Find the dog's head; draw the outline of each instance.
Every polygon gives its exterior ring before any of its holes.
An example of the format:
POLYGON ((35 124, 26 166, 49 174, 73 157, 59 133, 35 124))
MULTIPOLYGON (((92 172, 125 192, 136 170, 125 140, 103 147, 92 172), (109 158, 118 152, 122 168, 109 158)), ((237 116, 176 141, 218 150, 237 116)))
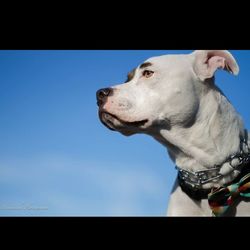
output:
POLYGON ((200 98, 213 84, 213 79, 215 71, 220 68, 237 75, 240 70, 234 58, 228 51, 216 50, 208 50, 206 51, 196 51, 190 54, 184 55, 167 55, 150 58, 129 73, 126 82, 109 88, 101 89, 97 92, 97 101, 99 108, 99 116, 102 123, 110 129, 117 131, 125 135, 131 135, 137 133, 150 133, 156 129, 163 128, 170 128, 175 125, 187 126, 191 123, 199 109, 200 98))

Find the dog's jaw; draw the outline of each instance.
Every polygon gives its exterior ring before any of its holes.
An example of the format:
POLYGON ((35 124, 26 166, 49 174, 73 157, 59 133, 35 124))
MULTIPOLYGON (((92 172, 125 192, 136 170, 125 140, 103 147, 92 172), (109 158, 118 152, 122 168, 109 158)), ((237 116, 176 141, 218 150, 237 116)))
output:
POLYGON ((123 135, 128 136, 133 135, 133 134, 142 132, 146 125, 149 121, 150 120, 146 119, 135 121, 125 121, 114 115, 110 113, 100 110, 99 113, 99 117, 102 123, 108 128, 113 131, 116 131, 122 133, 123 135))

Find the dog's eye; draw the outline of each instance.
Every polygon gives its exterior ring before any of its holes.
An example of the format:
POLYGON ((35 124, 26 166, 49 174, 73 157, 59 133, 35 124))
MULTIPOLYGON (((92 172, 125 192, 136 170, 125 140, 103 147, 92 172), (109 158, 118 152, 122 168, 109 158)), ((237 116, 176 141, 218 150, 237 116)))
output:
POLYGON ((150 70, 144 70, 142 74, 144 77, 149 78, 152 76, 153 76, 154 72, 150 70))

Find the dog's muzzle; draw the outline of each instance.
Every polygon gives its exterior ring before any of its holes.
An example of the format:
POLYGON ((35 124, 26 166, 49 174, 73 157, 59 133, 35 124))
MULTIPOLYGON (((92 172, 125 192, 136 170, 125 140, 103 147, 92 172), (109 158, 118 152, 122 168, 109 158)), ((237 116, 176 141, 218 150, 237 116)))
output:
POLYGON ((97 104, 99 108, 99 116, 100 120, 105 126, 111 130, 116 131, 124 132, 124 133, 129 135, 135 132, 134 129, 139 128, 145 125, 148 121, 148 119, 144 119, 136 121, 126 121, 118 117, 117 115, 110 113, 106 110, 103 107, 107 101, 108 97, 112 95, 113 95, 113 89, 111 88, 105 88, 98 90, 96 93, 97 104))

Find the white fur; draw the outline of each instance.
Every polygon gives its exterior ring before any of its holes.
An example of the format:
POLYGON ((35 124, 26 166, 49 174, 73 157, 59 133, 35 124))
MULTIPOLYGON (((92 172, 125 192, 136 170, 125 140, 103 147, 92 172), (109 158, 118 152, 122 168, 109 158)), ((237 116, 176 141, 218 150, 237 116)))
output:
MULTIPOLYGON (((146 69, 154 71, 154 75, 148 79, 142 76, 143 69, 137 68, 134 78, 127 83, 115 86, 113 95, 109 96, 102 110, 112 114, 119 118, 109 121, 116 130, 126 135, 137 133, 144 133, 149 134, 166 147, 172 160, 181 168, 192 171, 208 169, 223 163, 227 157, 239 151, 239 135, 243 133, 244 126, 241 118, 227 99, 215 85, 213 76, 217 69, 222 68, 236 75, 238 74, 239 68, 233 56, 227 51, 196 51, 187 55, 167 55, 151 58, 145 61, 153 64, 146 69), (128 122, 140 121, 146 119, 147 123, 140 127, 127 126, 118 119, 128 122)), ((211 216, 207 200, 194 201, 182 191, 176 182, 169 201, 168 216, 211 216)), ((234 179, 238 173, 234 172, 228 174, 229 168, 226 164, 222 170, 226 176, 216 183, 212 182, 202 186, 206 188, 221 185, 234 179)), ((237 215, 250 215, 250 203, 241 202, 237 207, 237 215)))

